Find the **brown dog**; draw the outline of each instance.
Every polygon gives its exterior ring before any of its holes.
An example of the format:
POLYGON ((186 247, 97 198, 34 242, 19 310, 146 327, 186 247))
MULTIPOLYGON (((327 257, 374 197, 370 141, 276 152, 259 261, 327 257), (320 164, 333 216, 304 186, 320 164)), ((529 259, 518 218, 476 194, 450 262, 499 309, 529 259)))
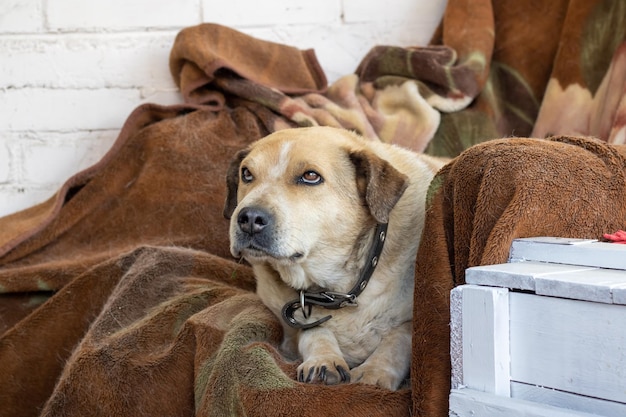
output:
POLYGON ((282 320, 285 330, 283 349, 303 358, 298 370, 299 381, 333 384, 351 381, 377 385, 396 390, 408 374, 411 348, 411 324, 415 257, 423 226, 426 194, 429 184, 442 162, 392 145, 367 140, 349 131, 326 127, 281 130, 260 140, 238 154, 230 167, 227 179, 228 193, 224 214, 230 221, 231 253, 248 261, 254 269, 259 297, 282 320))

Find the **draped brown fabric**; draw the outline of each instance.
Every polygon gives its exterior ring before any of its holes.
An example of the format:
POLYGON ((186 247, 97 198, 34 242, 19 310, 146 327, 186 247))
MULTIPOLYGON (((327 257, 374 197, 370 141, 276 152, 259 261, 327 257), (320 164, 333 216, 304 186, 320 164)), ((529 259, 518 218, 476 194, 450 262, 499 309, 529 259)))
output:
POLYGON ((450 383, 448 290, 461 283, 467 266, 504 262, 513 238, 541 235, 593 238, 626 227, 624 180, 624 149, 616 144, 625 142, 624 119, 626 0, 516 1, 450 0, 441 25, 429 46, 405 48, 375 44, 356 69, 329 86, 313 52, 260 40, 219 25, 205 24, 182 30, 172 48, 169 66, 187 104, 174 106, 142 105, 130 114, 112 149, 99 163, 69 179, 50 200, 0 220, 0 415, 15 416, 215 415, 446 416, 450 383), (284 127, 327 125, 354 130, 371 139, 399 144, 419 152, 456 157, 433 180, 423 239, 417 259, 411 380, 397 392, 356 384, 329 387, 295 382, 296 361, 280 353, 281 325, 254 295, 255 283, 249 266, 232 259, 228 251, 228 222, 222 217, 226 168, 235 152, 258 138, 284 127))
POLYGON ((448 394, 450 387, 449 325, 450 289, 464 283, 465 269, 473 266, 506 263, 512 241, 516 238, 543 236, 602 239, 604 233, 624 229, 626 222, 626 145, 609 145, 596 139, 562 136, 542 140, 521 138, 489 141, 470 148, 443 168, 432 181, 429 193, 426 222, 416 262, 412 375, 413 399, 413 415, 443 416, 447 414, 448 394))

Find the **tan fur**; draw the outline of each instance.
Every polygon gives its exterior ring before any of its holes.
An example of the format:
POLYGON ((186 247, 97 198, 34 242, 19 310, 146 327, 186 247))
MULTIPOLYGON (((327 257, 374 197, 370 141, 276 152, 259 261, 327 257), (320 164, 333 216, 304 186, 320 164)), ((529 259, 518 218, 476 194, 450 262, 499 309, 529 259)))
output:
POLYGON ((281 130, 257 142, 238 154, 227 175, 228 195, 224 215, 230 218, 231 253, 237 257, 244 257, 253 267, 257 281, 257 293, 264 303, 280 318, 283 305, 297 298, 300 289, 312 291, 320 289, 346 293, 354 286, 365 263, 377 222, 389 222, 387 237, 379 263, 368 285, 358 298, 358 306, 332 310, 314 307, 310 319, 305 319, 299 310, 295 316, 300 322, 310 322, 330 314, 333 318, 320 326, 306 330, 297 330, 284 324, 285 334, 283 349, 304 359, 298 369, 301 380, 333 384, 347 379, 349 369, 350 381, 376 385, 396 390, 408 374, 411 351, 411 323, 415 257, 424 222, 425 198, 428 186, 435 172, 441 165, 432 159, 395 146, 367 140, 346 130, 324 127, 281 130), (267 224, 259 225, 266 236, 254 235, 253 245, 241 225, 254 210, 259 210, 267 224), (316 185, 303 184, 302 176, 310 170, 320 174, 324 181, 316 185))

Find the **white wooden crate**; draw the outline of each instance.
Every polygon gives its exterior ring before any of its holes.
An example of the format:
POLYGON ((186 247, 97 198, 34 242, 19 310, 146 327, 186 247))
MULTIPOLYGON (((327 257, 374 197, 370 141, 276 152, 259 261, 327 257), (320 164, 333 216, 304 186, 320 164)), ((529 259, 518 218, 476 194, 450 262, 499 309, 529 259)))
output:
POLYGON ((515 240, 511 249, 509 263, 471 268, 466 271, 466 285, 455 288, 451 295, 451 336, 452 390, 450 396, 450 416, 543 416, 626 416, 626 245, 615 244, 586 240, 554 238, 533 238, 515 240))

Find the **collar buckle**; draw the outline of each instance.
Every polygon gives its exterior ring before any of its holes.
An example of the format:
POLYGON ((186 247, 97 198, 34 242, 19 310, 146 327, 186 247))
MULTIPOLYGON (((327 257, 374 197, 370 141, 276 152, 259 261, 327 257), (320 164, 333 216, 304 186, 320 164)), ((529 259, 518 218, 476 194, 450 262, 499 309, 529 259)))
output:
POLYGON ((326 291, 321 294, 328 298, 331 302, 335 304, 339 302, 338 308, 349 307, 354 307, 358 306, 356 294, 347 294, 335 292, 326 291))
POLYGON ((282 309, 282 316, 284 321, 291 327, 302 329, 307 329, 318 326, 331 318, 331 315, 326 316, 312 323, 300 323, 294 317, 295 312, 300 309, 305 319, 309 319, 313 304, 328 309, 334 310, 345 307, 357 307, 357 297, 366 287, 377 265, 384 246, 388 224, 386 223, 379 223, 376 228, 374 239, 366 264, 361 272, 359 279, 349 293, 341 293, 329 291, 323 291, 311 293, 300 290, 299 298, 285 304, 282 309))

